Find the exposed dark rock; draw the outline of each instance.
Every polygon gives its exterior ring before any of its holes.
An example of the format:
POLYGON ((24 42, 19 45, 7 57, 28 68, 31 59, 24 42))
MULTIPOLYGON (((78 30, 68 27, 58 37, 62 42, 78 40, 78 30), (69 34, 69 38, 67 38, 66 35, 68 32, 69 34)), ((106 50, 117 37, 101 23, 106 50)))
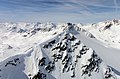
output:
POLYGON ((8 44, 8 49, 12 49, 13 47, 9 45, 8 44))
POLYGON ((51 47, 55 44, 56 40, 51 40, 53 41, 48 42, 48 44, 43 45, 43 48, 47 48, 51 47))
POLYGON ((45 68, 47 71, 49 73, 54 70, 55 67, 53 63, 49 63, 46 67, 45 65, 45 68))
POLYGON ((104 28, 104 30, 109 29, 110 29, 110 27, 114 24, 109 23, 111 24, 106 25, 104 28))
POLYGON ((40 71, 34 76, 33 77, 32 79, 47 79, 46 76, 46 74, 45 74, 40 71))
POLYGON ((68 26, 72 25, 72 23, 67 23, 68 26))
POLYGON ((8 61, 5 65, 6 68, 8 65, 17 66, 18 63, 20 63, 19 58, 15 58, 15 59, 8 61))
POLYGON ((91 74, 93 71, 98 72, 99 72, 99 66, 102 61, 97 55, 97 53, 96 55, 94 51, 93 50, 93 54, 92 54, 90 59, 88 59, 89 63, 90 64, 87 64, 81 67, 83 70, 82 71, 82 76, 85 75, 91 76, 91 74), (83 68, 84 68, 85 69, 83 69, 83 68))
POLYGON ((110 79, 112 76, 113 78, 115 77, 111 74, 112 70, 110 67, 108 67, 105 73, 105 79, 110 79))
POLYGON ((39 65, 41 66, 45 65, 45 59, 47 58, 43 57, 40 61, 39 59, 39 65))

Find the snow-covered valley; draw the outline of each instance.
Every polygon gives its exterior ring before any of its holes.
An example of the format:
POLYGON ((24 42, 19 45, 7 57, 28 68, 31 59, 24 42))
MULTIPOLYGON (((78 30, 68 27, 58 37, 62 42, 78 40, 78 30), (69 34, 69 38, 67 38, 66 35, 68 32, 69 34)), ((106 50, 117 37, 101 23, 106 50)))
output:
POLYGON ((118 20, 111 20, 113 21, 108 21, 92 24, 75 24, 69 23, 61 24, 47 23, 43 24, 39 22, 35 23, 25 23, 21 22, 17 23, 0 23, 0 79, 120 79, 120 62, 119 64, 120 56, 120 21, 118 20))

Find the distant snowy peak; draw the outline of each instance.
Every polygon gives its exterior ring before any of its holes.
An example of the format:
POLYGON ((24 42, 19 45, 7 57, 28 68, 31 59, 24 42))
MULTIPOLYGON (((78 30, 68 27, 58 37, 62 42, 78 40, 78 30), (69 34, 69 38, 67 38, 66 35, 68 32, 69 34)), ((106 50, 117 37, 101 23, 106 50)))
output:
POLYGON ((11 34, 18 33, 22 35, 23 37, 27 37, 35 35, 36 33, 40 31, 43 32, 48 32, 53 30, 57 27, 56 26, 55 24, 50 22, 46 23, 44 23, 44 24, 39 22, 35 23, 25 23, 20 22, 16 23, 0 23, 1 31, 2 32, 8 33, 11 34))
POLYGON ((45 31, 49 31, 57 27, 56 26, 55 24, 50 22, 43 24, 39 22, 38 22, 35 24, 34 25, 33 29, 39 29, 45 31))
POLYGON ((80 27, 81 28, 86 30, 90 33, 98 40, 103 41, 101 42, 105 43, 106 46, 108 46, 120 49, 119 46, 120 48, 120 31, 119 33, 120 29, 120 20, 113 20, 111 21, 106 21, 93 24, 91 24, 80 27))
POLYGON ((35 23, 27 23, 21 22, 15 23, 9 22, 11 23, 0 23, 0 27, 2 28, 6 28, 6 30, 13 31, 13 32, 17 32, 22 29, 22 30, 26 30, 24 29, 28 30, 33 29, 37 29, 41 28, 41 30, 46 30, 47 31, 51 30, 51 29, 56 27, 56 25, 55 24, 50 22, 46 23, 43 24, 39 22, 35 23))
POLYGON ((53 23, 49 23, 51 22, 44 24, 37 22, 36 24, 32 25, 32 28, 28 29, 28 31, 24 34, 23 35, 24 37, 36 35, 35 34, 40 31, 41 32, 48 32, 54 30, 56 27, 57 26, 53 23))
POLYGON ((115 28, 113 27, 118 26, 120 25, 120 20, 117 20, 116 19, 109 21, 109 20, 104 22, 100 22, 96 24, 93 24, 91 25, 99 28, 99 30, 103 31, 108 29, 108 31, 111 27, 115 28))

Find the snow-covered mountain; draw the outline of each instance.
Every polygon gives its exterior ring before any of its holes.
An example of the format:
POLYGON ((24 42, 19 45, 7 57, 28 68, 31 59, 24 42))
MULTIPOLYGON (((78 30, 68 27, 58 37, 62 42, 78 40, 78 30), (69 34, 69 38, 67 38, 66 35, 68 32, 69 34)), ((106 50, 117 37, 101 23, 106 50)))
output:
POLYGON ((112 43, 107 39, 109 36, 109 39, 114 40, 119 40, 116 38, 112 39, 110 35, 116 36, 119 37, 118 33, 119 27, 119 20, 114 20, 112 21, 103 22, 96 24, 87 25, 79 24, 74 24, 70 23, 64 24, 58 24, 50 23, 43 24, 39 22, 37 23, 0 23, 0 79, 120 79, 120 66, 119 62, 120 58, 120 50, 115 48, 119 48, 119 44, 118 42, 117 46, 108 47, 115 44, 116 46, 116 42, 112 43), (103 40, 108 40, 108 42, 107 42, 103 40), (105 36, 105 34, 109 34, 105 36), (112 45, 107 45, 110 44, 112 45))
POLYGON ((92 24, 86 25, 83 27, 79 26, 82 28, 86 30, 87 30, 92 34, 99 40, 106 44, 106 46, 108 46, 120 49, 120 31, 119 33, 120 29, 119 26, 120 28, 120 20, 119 20, 113 19, 115 20, 102 22, 92 24))

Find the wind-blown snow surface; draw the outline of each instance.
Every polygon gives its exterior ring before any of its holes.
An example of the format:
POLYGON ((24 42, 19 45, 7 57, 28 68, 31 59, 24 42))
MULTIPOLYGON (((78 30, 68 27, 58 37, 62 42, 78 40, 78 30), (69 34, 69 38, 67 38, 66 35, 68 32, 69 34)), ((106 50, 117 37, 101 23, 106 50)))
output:
MULTIPOLYGON (((119 37, 120 36, 116 34, 120 32, 115 31, 111 33, 111 28, 110 26, 112 26, 114 30, 120 29, 119 28, 119 21, 116 25, 116 19, 114 25, 110 20, 109 22, 113 24, 105 27, 107 26, 101 26, 105 24, 104 23, 104 22, 96 24, 88 25, 77 24, 77 25, 69 23, 65 24, 58 24, 48 23, 44 24, 37 22, 39 23, 0 23, 0 79, 120 79, 120 66, 119 62, 120 58, 120 50, 115 48, 115 47, 119 48, 119 43, 113 42, 115 43, 111 43, 107 38, 111 35, 119 37), (102 36, 103 32, 105 31, 108 30, 107 34, 112 33, 106 37, 102 36), (112 45, 113 45, 117 45, 117 46, 108 47, 112 45), (104 42, 104 40, 108 40, 108 42, 104 42), (98 41, 98 40, 102 40, 103 41, 98 41), (106 44, 105 46, 103 45, 106 44)), ((109 38, 110 39, 115 41, 116 38, 113 39, 109 38)))

